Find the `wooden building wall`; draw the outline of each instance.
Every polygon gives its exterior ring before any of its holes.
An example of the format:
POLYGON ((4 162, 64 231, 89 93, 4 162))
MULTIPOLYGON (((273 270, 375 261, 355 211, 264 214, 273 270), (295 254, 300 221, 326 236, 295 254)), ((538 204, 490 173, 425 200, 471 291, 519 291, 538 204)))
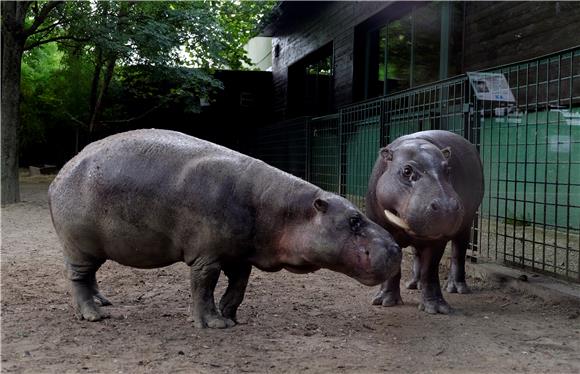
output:
POLYGON ((287 104, 288 72, 289 66, 329 43, 333 41, 334 67, 334 108, 352 102, 352 91, 354 36, 354 27, 359 24, 377 12, 389 5, 389 2, 350 2, 330 2, 314 17, 305 12, 304 17, 296 20, 292 28, 285 31, 283 35, 277 35, 272 40, 273 49, 279 44, 279 54, 277 58, 273 52, 272 68, 274 89, 274 112, 277 118, 281 119, 285 117, 287 104))
POLYGON ((497 66, 533 58, 575 46, 580 45, 580 3, 563 1, 541 1, 537 2, 466 2, 464 44, 465 58, 464 71, 473 71, 497 66))
MULTIPOLYGON (((576 2, 465 2, 464 56, 463 71, 471 71, 483 69, 536 57, 567 48, 580 45, 580 3, 576 2)), ((333 103, 335 108, 353 102, 353 65, 355 46, 355 27, 387 7, 409 6, 401 2, 329 2, 315 12, 304 11, 281 33, 276 34, 272 42, 273 49, 280 48, 277 58, 273 50, 272 72, 274 92, 273 105, 274 115, 277 120, 286 118, 288 83, 288 67, 327 44, 333 42, 334 68, 334 94, 333 103)))

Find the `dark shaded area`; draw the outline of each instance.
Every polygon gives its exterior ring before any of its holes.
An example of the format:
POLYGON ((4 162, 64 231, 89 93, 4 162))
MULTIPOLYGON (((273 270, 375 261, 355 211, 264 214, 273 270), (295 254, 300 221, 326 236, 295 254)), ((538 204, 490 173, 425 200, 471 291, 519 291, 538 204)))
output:
POLYGON ((217 71, 214 77, 223 83, 223 89, 216 89, 206 101, 195 96, 193 87, 176 93, 178 76, 165 73, 159 78, 153 68, 144 69, 140 66, 138 72, 125 72, 122 84, 112 89, 106 103, 106 117, 116 119, 102 122, 91 135, 82 127, 73 122, 59 123, 48 122, 43 130, 42 141, 25 144, 21 147, 20 165, 26 167, 30 165, 39 166, 46 164, 62 165, 76 154, 76 148, 81 149, 87 144, 113 134, 140 128, 155 128, 175 130, 220 144, 233 149, 240 149, 242 143, 241 139, 247 137, 251 130, 271 122, 272 79, 270 72, 248 71, 217 71), (133 94, 146 91, 151 94, 146 96, 133 94))

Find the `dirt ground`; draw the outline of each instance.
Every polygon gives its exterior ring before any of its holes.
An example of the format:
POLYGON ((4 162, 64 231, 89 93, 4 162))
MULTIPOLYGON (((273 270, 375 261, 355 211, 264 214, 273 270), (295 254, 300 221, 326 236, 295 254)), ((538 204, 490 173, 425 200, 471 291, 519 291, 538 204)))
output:
MULTIPOLYGON (((241 324, 229 330, 196 330, 187 320, 189 298, 187 266, 180 264, 157 270, 138 270, 107 262, 98 273, 101 291, 115 304, 107 309, 114 316, 97 324, 76 320, 71 308, 68 289, 64 279, 60 247, 50 221, 46 199, 47 182, 44 178, 26 180, 22 187, 22 202, 2 209, 1 296, 1 372, 36 373, 152 373, 185 372, 197 373, 286 372, 316 373, 320 372, 347 373, 410 372, 481 373, 529 372, 580 373, 580 306, 577 302, 553 299, 548 301, 469 278, 474 293, 470 295, 447 295, 447 300, 456 310, 455 315, 428 315, 417 310, 419 292, 403 290, 404 305, 391 308, 372 306, 370 300, 376 289, 363 286, 345 276, 327 271, 306 275, 295 275, 287 272, 265 273, 254 269, 245 299, 238 313, 241 324)), ((409 258, 405 257, 403 278, 409 278, 409 258)))

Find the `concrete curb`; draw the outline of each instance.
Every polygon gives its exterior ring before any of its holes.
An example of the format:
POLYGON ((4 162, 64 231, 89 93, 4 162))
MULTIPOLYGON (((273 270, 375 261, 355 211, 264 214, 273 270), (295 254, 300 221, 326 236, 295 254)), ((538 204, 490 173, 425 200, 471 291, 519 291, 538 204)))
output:
POLYGON ((519 269, 510 268, 493 263, 480 262, 476 263, 472 263, 466 262, 466 271, 468 275, 483 280, 483 281, 497 284, 498 286, 507 287, 537 296, 546 301, 555 301, 564 299, 580 304, 580 284, 562 281, 549 277, 519 269))

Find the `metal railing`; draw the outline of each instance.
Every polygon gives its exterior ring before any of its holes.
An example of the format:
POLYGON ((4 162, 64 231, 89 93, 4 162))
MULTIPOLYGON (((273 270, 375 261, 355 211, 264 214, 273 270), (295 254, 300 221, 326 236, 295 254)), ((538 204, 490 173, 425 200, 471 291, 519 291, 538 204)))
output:
POLYGON ((442 129, 460 134, 476 145, 482 158, 485 180, 485 196, 472 229, 470 256, 546 273, 580 283, 580 47, 543 57, 488 70, 504 74, 516 99, 515 103, 478 100, 471 88, 468 77, 464 75, 414 88, 391 95, 343 107, 335 114, 314 118, 303 118, 260 129, 261 137, 256 139, 254 156, 310 181, 324 189, 342 194, 363 209, 368 180, 379 149, 403 134, 429 129, 442 129))

